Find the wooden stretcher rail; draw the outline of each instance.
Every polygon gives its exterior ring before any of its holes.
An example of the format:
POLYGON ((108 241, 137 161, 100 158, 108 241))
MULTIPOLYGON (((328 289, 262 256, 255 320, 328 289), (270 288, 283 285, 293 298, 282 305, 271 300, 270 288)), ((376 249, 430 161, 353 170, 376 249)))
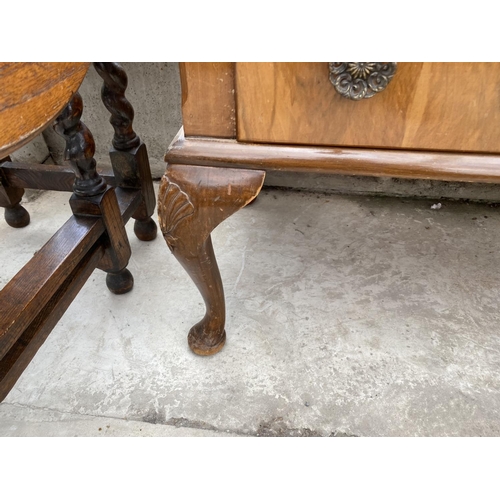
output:
MULTIPOLYGON (((96 217, 72 216, 13 278, 0 292, 0 360, 6 354, 35 318, 43 309, 63 283, 104 232, 104 225, 101 219, 96 217)), ((125 224, 141 203, 141 192, 137 190, 130 190, 117 188, 116 192, 121 214, 125 224)))
MULTIPOLYGON (((57 191, 72 192, 75 175, 74 171, 69 167, 58 165, 35 164, 11 162, 3 162, 0 167, 1 173, 6 182, 10 187, 26 189, 50 190, 57 191)), ((104 172, 100 174, 105 180, 108 185, 115 186, 115 179, 112 172, 104 172)))
POLYGON ((84 256, 46 304, 6 354, 0 361, 0 402, 4 399, 15 384, 36 353, 86 282, 98 264, 104 253, 103 245, 97 242, 89 252, 84 256))
POLYGON ((72 216, 15 276, 10 281, 0 292, 0 360, 5 355, 44 307, 54 294, 73 271, 80 261, 96 242, 105 229, 102 220, 98 218, 72 216))

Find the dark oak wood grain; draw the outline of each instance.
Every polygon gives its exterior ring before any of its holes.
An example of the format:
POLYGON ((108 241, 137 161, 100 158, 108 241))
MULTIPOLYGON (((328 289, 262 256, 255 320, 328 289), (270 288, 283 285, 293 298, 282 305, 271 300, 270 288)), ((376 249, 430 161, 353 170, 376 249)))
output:
POLYGON ((6 397, 48 336, 97 266, 103 255, 103 245, 96 243, 78 263, 54 294, 44 305, 36 316, 9 350, 5 356, 0 359, 0 402, 6 397))
MULTIPOLYGON (((156 198, 153 187, 150 166, 146 146, 133 129, 134 110, 131 104, 124 95, 128 84, 127 74, 121 65, 115 62, 101 62, 93 64, 103 81, 101 92, 101 99, 111 115, 110 121, 115 131, 110 152, 110 157, 117 186, 128 188, 136 188, 141 189, 143 199, 141 204, 133 216, 135 220, 134 231, 137 237, 143 241, 150 241, 155 239, 157 235, 157 226, 151 217, 154 212, 156 202, 156 198)), ((124 281, 123 274, 118 280, 124 281)))
POLYGON ((5 355, 43 308, 47 302, 57 291, 82 259, 89 251, 104 231, 104 226, 102 220, 98 218, 73 216, 68 221, 33 257, 7 284, 0 292, 0 360, 5 355))
MULTIPOLYGON (((56 120, 55 130, 66 139, 65 158, 69 166, 15 164, 7 156, 0 163, 0 206, 4 206, 7 223, 19 228, 24 216, 19 204, 24 188, 49 189, 74 192, 69 202, 74 214, 70 219, 0 292, 0 401, 5 397, 94 269, 99 268, 107 272, 106 284, 111 291, 118 294, 128 292, 133 287, 133 277, 126 268, 131 252, 125 228, 128 219, 137 214, 141 218, 144 240, 156 233, 156 225, 145 222, 154 210, 154 195, 146 148, 132 129, 133 109, 125 98, 123 84, 127 77, 117 63, 106 63, 102 70, 108 80, 104 97, 108 108, 112 111, 112 123, 115 129, 116 152, 120 154, 113 166, 118 175, 99 175, 94 157, 95 148, 92 134, 81 121, 83 103, 73 84, 84 76, 88 64, 69 63, 58 67, 67 70, 73 64, 75 72, 72 78, 62 71, 59 81, 50 71, 53 65, 0 65, 0 85, 18 85, 16 89, 0 95, 0 118, 9 117, 9 107, 27 115, 16 125, 18 136, 2 134, 0 144, 6 151, 23 144, 28 136, 39 131, 51 121, 56 113, 62 109, 56 120), (20 80, 25 75, 26 82, 20 80)), ((6 129, 9 134, 14 134, 15 128, 6 129)))
POLYGON ((140 139, 133 129, 134 110, 132 106, 125 96, 125 91, 128 85, 128 77, 121 65, 115 62, 92 63, 104 82, 101 89, 101 97, 104 104, 111 114, 110 122, 114 128, 115 132, 112 142, 113 147, 118 150, 127 150, 136 147, 140 144, 140 139))
POLYGON ((10 157, 0 159, 0 207, 5 207, 4 216, 5 220, 11 227, 18 228, 24 227, 28 225, 30 221, 30 217, 28 211, 20 204, 25 190, 21 187, 17 187, 10 185, 5 175, 5 172, 3 168, 6 163, 10 162, 10 157))
MULTIPOLYGON (((0 292, 0 401, 5 397, 55 325, 74 298, 92 271, 99 266, 109 244, 102 219, 88 216, 72 216, 60 230, 33 257, 0 292)), ((124 224, 126 223, 142 201, 140 191, 117 189, 118 203, 124 224)), ((110 286, 119 287, 119 283, 114 283, 110 286)), ((128 286, 128 279, 124 285, 128 286)))
POLYGON ((54 126, 55 131, 64 138, 66 142, 65 155, 65 160, 69 162, 75 173, 75 180, 73 188, 75 195, 83 197, 93 196, 104 192, 106 188, 106 184, 104 180, 97 171, 96 164, 94 157, 95 149, 95 145, 93 137, 89 130, 81 120, 83 109, 83 102, 81 96, 76 92, 71 98, 66 106, 56 120, 54 126))
MULTIPOLYGON (((73 168, 62 165, 36 164, 21 162, 6 162, 0 165, 0 174, 5 181, 6 185, 13 188, 47 190, 68 192, 72 192, 75 179, 75 173, 73 168)), ((105 180, 106 184, 116 187, 116 180, 112 172, 110 171, 101 171, 100 175, 105 180)))
MULTIPOLYGON (((126 293, 132 289, 134 282, 132 274, 126 269, 131 253, 129 241, 120 213, 114 189, 107 186, 105 181, 97 171, 96 162, 94 158, 95 146, 92 134, 81 120, 83 105, 80 95, 75 93, 66 107, 56 121, 54 128, 66 141, 65 159, 69 161, 76 174, 70 205, 75 215, 89 215, 101 218, 105 226, 107 244, 99 268, 111 274, 105 281, 109 290, 116 294, 126 293)), ((121 137, 120 133, 132 133, 134 137, 127 137, 135 142, 135 134, 132 130, 131 125, 127 123, 123 128, 117 126, 115 137, 121 137)))
POLYGON ((106 248, 103 258, 98 267, 104 271, 108 272, 117 273, 124 269, 128 263, 131 253, 130 246, 119 207, 115 191, 113 187, 107 187, 106 191, 100 195, 85 198, 74 195, 70 198, 70 205, 75 215, 86 215, 98 217, 102 220, 106 231, 106 248))

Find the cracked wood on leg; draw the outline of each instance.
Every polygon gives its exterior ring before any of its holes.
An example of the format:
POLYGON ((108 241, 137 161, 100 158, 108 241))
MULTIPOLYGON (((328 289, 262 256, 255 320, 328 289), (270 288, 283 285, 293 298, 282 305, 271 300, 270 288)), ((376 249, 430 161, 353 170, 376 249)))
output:
POLYGON ((225 303, 223 287, 210 236, 211 231, 227 218, 253 200, 261 190, 265 176, 265 171, 185 165, 169 165, 161 182, 158 199, 158 212, 161 231, 172 253, 192 278, 203 298, 206 306, 206 313, 203 319, 191 328, 188 337, 188 343, 193 352, 200 355, 212 355, 221 350, 225 342, 225 303))

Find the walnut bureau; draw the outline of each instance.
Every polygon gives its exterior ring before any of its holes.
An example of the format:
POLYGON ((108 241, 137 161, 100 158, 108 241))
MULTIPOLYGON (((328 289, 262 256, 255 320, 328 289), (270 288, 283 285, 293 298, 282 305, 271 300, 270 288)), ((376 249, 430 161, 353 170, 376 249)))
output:
POLYGON ((218 224, 254 199, 260 191, 267 170, 396 177, 401 178, 500 183, 500 63, 181 63, 183 131, 171 145, 165 157, 167 168, 160 187, 158 206, 161 230, 170 249, 192 278, 203 296, 206 306, 205 318, 191 328, 188 337, 189 346, 198 355, 211 355, 222 349, 226 338, 224 293, 209 234, 218 224))

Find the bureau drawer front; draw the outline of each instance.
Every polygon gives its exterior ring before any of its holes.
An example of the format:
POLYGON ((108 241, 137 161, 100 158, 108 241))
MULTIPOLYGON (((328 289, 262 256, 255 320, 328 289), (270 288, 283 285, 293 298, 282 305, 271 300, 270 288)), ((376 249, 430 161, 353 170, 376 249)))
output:
POLYGON ((330 81, 328 63, 236 63, 236 88, 237 138, 241 141, 292 144, 447 151, 500 153, 500 63, 398 63, 396 74, 385 90, 368 99, 353 101, 340 95, 330 81))

